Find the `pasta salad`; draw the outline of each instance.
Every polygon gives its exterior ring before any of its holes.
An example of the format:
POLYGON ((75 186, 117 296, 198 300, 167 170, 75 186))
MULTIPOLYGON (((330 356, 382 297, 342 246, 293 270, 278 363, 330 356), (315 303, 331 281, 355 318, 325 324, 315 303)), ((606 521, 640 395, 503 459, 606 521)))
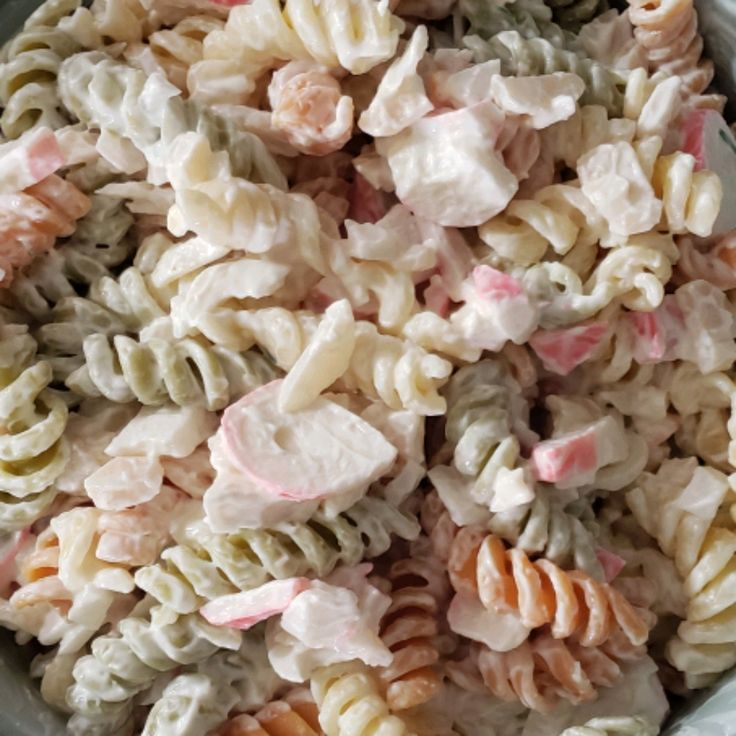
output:
POLYGON ((656 736, 669 711, 669 696, 688 696, 736 665, 736 186, 736 143, 704 49, 691 0, 96 0, 46 0, 0 52, 0 622, 32 653, 31 674, 49 706, 67 715, 70 735, 95 736, 656 736))

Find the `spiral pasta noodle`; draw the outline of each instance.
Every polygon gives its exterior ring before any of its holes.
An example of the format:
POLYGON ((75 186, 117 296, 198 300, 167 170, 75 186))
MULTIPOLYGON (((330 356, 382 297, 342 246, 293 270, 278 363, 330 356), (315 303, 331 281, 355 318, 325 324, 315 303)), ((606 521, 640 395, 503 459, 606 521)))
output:
POLYGON ((409 540, 416 538, 419 532, 418 523, 409 515, 380 498, 366 497, 349 509, 331 519, 319 511, 305 524, 288 523, 272 529, 241 530, 236 534, 215 534, 203 522, 192 528, 183 542, 163 551, 160 564, 139 569, 135 576, 137 585, 171 609, 183 613, 195 612, 202 603, 222 595, 259 586, 268 580, 311 574, 326 575, 339 564, 355 565, 364 557, 376 557, 388 550, 393 536, 409 540))
POLYGON ((130 267, 117 277, 104 276, 94 281, 90 286, 86 297, 74 296, 62 297, 53 308, 46 323, 37 330, 36 335, 45 355, 78 356, 83 354, 83 342, 90 335, 113 335, 139 331, 157 318, 164 317, 165 312, 152 294, 143 275, 136 267, 130 267))
MULTIPOLYGON (((493 695, 507 702, 519 701, 528 708, 543 713, 550 713, 562 699, 574 704, 578 704, 595 700, 598 687, 610 687, 622 679, 623 674, 617 658, 596 647, 585 647, 570 641, 560 641, 547 634, 542 634, 527 641, 509 652, 494 652, 480 645, 473 645, 471 652, 471 661, 480 673, 483 682, 493 695)), ((449 667, 448 672, 451 679, 455 679, 453 668, 449 667)))
POLYGON ((473 497, 477 502, 487 505, 493 502, 494 496, 502 490, 503 473, 519 471, 521 447, 513 426, 518 418, 522 423, 524 407, 513 406, 510 397, 515 383, 502 363, 488 360, 463 367, 452 376, 444 391, 448 403, 445 433, 448 441, 453 447, 453 465, 464 475, 474 478, 473 497))
POLYGON ((359 663, 349 663, 345 665, 336 665, 318 670, 313 674, 311 681, 312 693, 319 709, 319 721, 326 736, 366 736, 378 732, 387 736, 403 736, 409 732, 403 721, 395 715, 391 715, 386 701, 381 697, 377 682, 366 666, 359 663))
POLYGON ((79 50, 79 45, 67 34, 55 27, 39 25, 27 28, 4 46, 0 55, 0 105, 3 109, 0 119, 0 129, 5 137, 13 139, 34 127, 41 126, 57 129, 67 124, 67 118, 57 90, 56 80, 62 61, 79 50))
POLYGON ((529 554, 538 554, 564 568, 573 568, 583 571, 598 580, 602 580, 602 570, 596 555, 596 546, 594 532, 571 510, 551 501, 545 493, 539 493, 531 504, 524 505, 512 510, 495 514, 489 523, 489 530, 515 547, 529 554))
POLYGON ((158 30, 150 34, 147 46, 129 48, 126 55, 130 59, 149 50, 156 63, 163 71, 170 82, 184 92, 187 90, 187 75, 190 67, 203 58, 203 40, 210 32, 222 29, 224 23, 219 19, 204 15, 188 16, 171 28, 158 30))
POLYGON ((728 512, 719 513, 721 503, 729 505, 731 492, 727 477, 715 469, 697 465, 695 458, 687 460, 669 460, 660 467, 656 474, 644 473, 634 487, 627 494, 627 502, 636 519, 646 531, 656 538, 663 552, 674 560, 677 569, 684 581, 684 589, 689 599, 685 620, 679 625, 677 635, 668 642, 666 651, 669 661, 684 674, 689 687, 696 688, 711 684, 720 673, 730 668, 736 661, 736 645, 733 625, 736 609, 728 592, 728 576, 736 564, 736 533, 733 520, 728 512), (709 508, 697 515, 690 510, 678 507, 676 501, 694 488, 707 495, 709 508))
POLYGON ((16 277, 9 288, 19 306, 36 320, 46 321, 53 306, 64 297, 76 296, 79 287, 88 287, 101 277, 114 275, 112 270, 131 256, 135 245, 126 235, 133 223, 133 218, 127 211, 121 201, 101 195, 91 195, 89 212, 77 221, 77 228, 68 241, 45 254, 16 277))
POLYGON ((591 21, 598 15, 608 10, 608 0, 549 0, 548 4, 553 8, 555 20, 562 26, 574 30, 578 30, 580 26, 591 21))
POLYGON ((504 31, 516 31, 525 38, 541 37, 559 48, 567 48, 575 45, 577 40, 575 36, 565 31, 552 21, 552 12, 542 4, 538 7, 525 7, 517 2, 505 6, 479 2, 475 0, 460 0, 460 11, 470 22, 470 33, 477 34, 486 39, 504 31))
POLYGON ((264 643, 251 633, 244 636, 240 648, 236 651, 222 651, 191 667, 193 671, 179 674, 171 680, 151 710, 142 731, 142 736, 182 736, 207 733, 223 722, 234 707, 238 710, 249 710, 262 705, 273 697, 275 690, 281 683, 271 670, 264 643))
POLYGON ((268 361, 255 351, 241 354, 219 347, 211 347, 192 338, 175 342, 153 337, 141 343, 124 335, 114 335, 111 347, 105 335, 97 334, 86 337, 83 344, 85 363, 66 378, 66 385, 81 396, 102 396, 119 404, 136 400, 145 405, 161 405, 169 400, 180 406, 203 405, 210 411, 222 409, 238 397, 274 378, 276 374, 268 361))
POLYGON ((443 605, 447 601, 448 586, 443 572, 430 569, 436 561, 431 559, 409 558, 396 562, 392 565, 387 576, 391 584, 391 605, 381 623, 381 638, 394 654, 394 660, 390 666, 379 671, 380 680, 387 685, 386 699, 390 709, 394 711, 407 709, 428 701, 437 694, 441 686, 441 679, 435 667, 440 657, 435 640, 439 633, 438 619, 443 605))
POLYGON ((89 211, 90 205, 89 199, 72 184, 53 174, 20 192, 0 195, 0 236, 4 243, 4 251, 0 256, 0 286, 11 286, 16 271, 30 264, 36 258, 54 247, 57 238, 71 235, 74 231, 76 221, 89 211))
POLYGON ((317 706, 308 690, 299 688, 289 692, 280 699, 269 703, 252 715, 243 714, 235 716, 221 726, 214 732, 214 736, 279 736, 283 734, 299 734, 299 736, 324 736, 319 721, 317 706))
POLYGON ((548 624, 554 639, 574 639, 585 647, 596 647, 621 634, 633 647, 640 647, 647 641, 652 622, 649 613, 634 606, 618 591, 607 583, 600 583, 579 570, 564 571, 545 558, 531 561, 525 552, 517 548, 507 549, 503 542, 492 534, 486 535, 476 528, 463 527, 452 542, 449 564, 450 576, 455 588, 476 591, 484 606, 490 610, 517 612, 523 625, 532 630, 548 624))
POLYGON ((63 470, 69 458, 69 449, 63 435, 68 415, 67 407, 62 398, 47 389, 52 377, 51 367, 45 362, 32 363, 35 346, 24 325, 0 326, 0 353, 3 357, 0 378, 0 424, 5 429, 0 439, 0 527, 7 529, 18 529, 32 522, 51 501, 55 493, 51 486, 63 470))
POLYGON ((521 76, 547 74, 558 72, 572 72, 581 77, 586 85, 586 89, 580 101, 584 105, 603 105, 612 116, 621 116, 623 101, 623 80, 616 72, 597 62, 580 56, 574 52, 559 48, 543 38, 525 38, 515 30, 500 32, 486 41, 478 36, 466 36, 463 40, 465 45, 472 51, 477 62, 497 58, 501 60, 503 74, 521 76))
POLYGON ((629 0, 629 17, 635 28, 635 38, 646 50, 651 69, 681 76, 688 91, 692 94, 702 93, 709 86, 714 74, 713 62, 702 59, 703 49, 703 40, 698 31, 698 18, 692 0, 657 0, 653 3, 642 0, 629 0))
POLYGON ((224 30, 211 32, 204 40, 204 59, 190 71, 189 86, 195 97, 199 96, 211 102, 244 102, 255 87, 257 79, 280 61, 313 60, 329 68, 341 67, 354 74, 363 74, 394 55, 403 23, 385 6, 371 0, 350 3, 344 0, 315 3, 310 0, 288 0, 283 9, 277 0, 257 0, 249 5, 234 8, 230 13, 224 30), (223 77, 229 82, 226 96, 207 89, 209 79, 223 77))
POLYGON ((151 75, 122 63, 101 52, 94 51, 76 54, 63 63, 59 73, 59 93, 66 108, 86 125, 99 128, 111 135, 130 140, 145 158, 149 168, 148 180, 159 185, 167 180, 166 167, 170 160, 170 149, 177 136, 190 130, 199 130, 217 151, 224 147, 233 152, 233 165, 237 173, 281 187, 285 186, 284 176, 262 142, 252 134, 229 127, 215 112, 204 111, 182 99, 180 92, 160 75, 151 75), (156 99, 156 105, 145 104, 145 99, 156 99))
POLYGON ((118 622, 117 633, 99 636, 92 642, 91 653, 78 660, 73 669, 74 683, 67 693, 67 703, 74 713, 70 723, 71 729, 77 721, 89 721, 102 731, 118 733, 114 729, 129 719, 132 698, 150 686, 160 672, 171 670, 179 666, 196 664, 215 654, 218 649, 236 650, 241 644, 241 632, 211 626, 196 613, 159 625, 144 617, 132 616, 118 622))

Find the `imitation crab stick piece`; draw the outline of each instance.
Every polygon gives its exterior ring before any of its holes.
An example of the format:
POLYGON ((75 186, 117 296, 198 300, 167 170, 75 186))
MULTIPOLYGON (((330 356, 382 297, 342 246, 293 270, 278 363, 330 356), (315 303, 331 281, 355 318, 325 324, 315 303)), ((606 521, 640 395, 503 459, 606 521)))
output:
POLYGON ((224 411, 222 423, 225 452, 236 467, 260 484, 262 488, 278 496, 298 501, 332 496, 356 491, 381 477, 394 463, 398 452, 380 432, 356 415, 321 395, 307 407, 293 412, 280 411, 278 402, 282 381, 278 379, 247 395, 224 411))
POLYGON ((20 139, 0 145, 0 192, 4 193, 21 191, 41 181, 55 172, 65 164, 65 159, 55 135, 49 128, 43 127, 25 133, 20 139))
POLYGON ((624 434, 613 418, 607 416, 583 428, 537 444, 532 451, 531 464, 534 473, 538 480, 554 483, 563 488, 578 487, 592 481, 598 469, 605 465, 623 460, 628 452, 628 448, 624 434))
POLYGON ((259 622, 282 613, 297 596, 309 588, 311 583, 307 578, 300 577, 271 581, 249 591, 219 597, 209 602, 200 609, 202 616, 213 625, 247 630, 259 622))
POLYGON ((589 324, 576 326, 568 329, 552 330, 538 330, 529 340, 530 344, 548 370, 561 375, 568 375, 572 370, 592 357, 600 347, 607 336, 609 331, 607 324, 602 322, 596 322, 589 324))

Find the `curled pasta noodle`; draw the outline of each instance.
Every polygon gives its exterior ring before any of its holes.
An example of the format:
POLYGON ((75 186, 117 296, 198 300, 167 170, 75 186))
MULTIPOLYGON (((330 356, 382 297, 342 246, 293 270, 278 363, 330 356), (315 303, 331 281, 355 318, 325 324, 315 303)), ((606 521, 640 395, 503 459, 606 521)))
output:
POLYGON ((115 633, 98 636, 91 644, 91 653, 79 659, 73 669, 74 682, 67 694, 67 703, 74 713, 70 721, 70 728, 74 729, 76 723, 92 723, 100 732, 119 733, 116 729, 129 720, 132 708, 132 698, 149 687, 161 672, 172 670, 182 665, 193 665, 210 657, 219 649, 237 650, 241 642, 241 632, 212 626, 196 613, 159 624, 141 616, 131 616, 119 622, 115 633))
POLYGON ((461 474, 474 478, 471 495, 476 502, 492 507, 503 493, 503 485, 511 477, 518 476, 518 483, 527 487, 527 502, 533 496, 532 483, 521 467, 521 444, 516 432, 523 433, 528 410, 524 401, 511 399, 517 386, 502 363, 488 360, 463 367, 453 375, 444 391, 448 403, 445 430, 446 437, 453 449, 453 464, 461 474))
POLYGON ((0 424, 5 429, 0 438, 0 527, 7 529, 19 529, 31 523, 52 500, 55 494, 52 484, 63 471, 69 457, 69 448, 63 436, 68 416, 68 410, 63 399, 47 389, 52 377, 51 367, 45 362, 32 362, 35 346, 24 325, 0 326, 0 342, 2 357, 2 374, 0 378, 0 424))
POLYGON ((479 233, 482 240, 499 255, 518 265, 529 266, 541 261, 550 247, 560 257, 568 254, 573 248, 591 250, 593 259, 598 249, 594 247, 608 231, 607 225, 579 188, 568 185, 559 184, 546 187, 529 200, 514 199, 504 212, 480 226, 479 233))
POLYGON ((449 586, 443 571, 431 569, 437 560, 414 557, 397 561, 390 568, 388 578, 391 584, 391 605, 382 619, 380 635, 383 641, 395 655, 391 665, 380 670, 379 677, 386 686, 386 699, 391 711, 402 710, 416 706, 429 700, 437 694, 441 687, 441 680, 436 668, 439 657, 436 640, 439 633, 438 621, 442 607, 447 602, 449 586))
POLYGON ((616 72, 597 62, 580 56, 574 52, 559 48, 543 38, 533 38, 527 39, 514 30, 500 32, 487 41, 477 36, 466 36, 463 40, 465 46, 471 50, 477 63, 496 58, 501 60, 503 74, 521 76, 548 74, 556 72, 572 72, 581 77, 586 85, 586 90, 580 100, 581 105, 603 105, 612 116, 621 116, 623 100, 623 78, 616 72))
POLYGON ((233 152, 233 167, 240 173, 282 188, 286 185, 283 175, 263 144, 253 134, 237 130, 212 111, 201 111, 195 106, 182 99, 180 92, 159 73, 149 74, 122 63, 101 52, 87 52, 74 55, 64 62, 59 73, 58 87, 63 104, 85 125, 98 128, 114 140, 129 139, 148 162, 148 180, 156 185, 167 182, 166 166, 171 160, 170 149, 177 136, 191 130, 199 130, 218 151, 222 146, 233 152), (146 100, 155 100, 155 104, 146 104, 146 100))
MULTIPOLYGON (((616 657, 597 647, 584 647, 574 642, 557 640, 548 634, 542 634, 527 641, 509 652, 494 652, 480 645, 473 645, 471 656, 474 665, 480 673, 484 685, 497 697, 507 702, 519 701, 527 707, 538 712, 550 713, 561 699, 576 705, 596 699, 598 687, 610 687, 623 678, 623 673, 616 657)), ((451 679, 455 677, 453 668, 448 668, 451 679)))
POLYGON ((138 331, 158 318, 164 317, 165 313, 150 291, 144 277, 136 267, 129 267, 118 277, 103 276, 91 284, 86 297, 74 296, 62 297, 53 308, 46 323, 37 330, 36 335, 44 353, 53 356, 80 356, 83 352, 83 344, 86 337, 94 334, 111 335, 138 331))
MULTIPOLYGON (((601 565, 596 556, 596 542, 589 518, 581 520, 575 512, 576 508, 567 509, 561 504, 552 502, 545 493, 539 493, 533 502, 511 510, 494 514, 489 524, 489 529, 495 534, 528 554, 538 554, 564 568, 573 568, 581 570, 597 580, 603 580, 601 565)), ((592 517, 592 510, 588 507, 587 517, 592 517)))
POLYGON ((592 719, 581 726, 571 727, 562 732, 561 736, 657 736, 659 729, 646 718, 639 716, 620 716, 618 717, 605 717, 592 719))
POLYGON ((90 211, 77 222, 77 227, 70 239, 39 258, 15 278, 10 287, 11 293, 20 307, 37 320, 46 321, 53 306, 64 297, 76 296, 80 287, 87 287, 103 276, 112 276, 112 270, 128 258, 134 250, 134 243, 126 235, 133 223, 133 218, 127 211, 121 201, 100 195, 92 195, 90 211))
POLYGON ((172 28, 157 30, 149 35, 147 45, 130 44, 126 50, 126 58, 133 62, 150 54, 156 64, 164 73, 169 81, 183 92, 187 92, 187 76, 189 68, 203 58, 203 41, 207 34, 213 31, 223 29, 224 23, 220 19, 204 15, 193 15, 183 19, 172 28))
POLYGON ((674 560, 679 574, 684 580, 684 589, 689 599, 685 620, 679 625, 677 635, 668 642, 666 651, 669 661, 684 674, 689 687, 702 687, 712 683, 720 673, 730 668, 736 661, 733 623, 736 612, 728 587, 729 575, 736 565, 736 533, 733 520, 728 513, 719 513, 721 504, 731 505, 731 491, 727 476, 712 468, 698 465, 695 458, 665 461, 656 474, 644 473, 626 497, 628 505, 643 528, 657 540, 663 552, 674 560), (677 503, 695 490, 707 500, 707 508, 697 514, 689 509, 687 503, 677 503))
POLYGON ((585 286, 587 293, 595 293, 598 289, 608 292, 612 298, 617 297, 626 308, 638 311, 651 311, 661 303, 664 297, 664 286, 670 279, 672 272, 671 262, 660 252, 646 246, 634 245, 627 245, 612 249, 598 265, 585 286))
POLYGON ((598 647, 620 634, 632 647, 641 647, 646 643, 652 623, 649 612, 634 606, 618 591, 607 583, 600 583, 579 570, 564 571, 547 559, 530 560, 527 554, 518 548, 507 549, 502 541, 493 535, 485 535, 476 528, 463 527, 452 542, 449 564, 450 576, 455 588, 476 591, 484 605, 489 610, 518 612, 522 624, 531 629, 549 625, 551 636, 556 639, 574 639, 585 647, 598 647))
POLYGON ((378 64, 391 58, 395 53, 403 23, 384 5, 373 0, 364 0, 354 3, 343 0, 315 3, 310 0, 288 0, 283 9, 277 0, 256 0, 248 5, 232 9, 224 30, 211 32, 204 41, 204 60, 194 65, 189 76, 189 87, 194 97, 200 97, 209 102, 244 103, 255 88, 256 79, 281 61, 314 61, 329 68, 341 67, 354 74, 363 74, 378 64), (208 84, 216 77, 224 77, 225 85, 219 84, 219 90, 208 89, 208 84))
POLYGON ((654 2, 645 2, 645 0, 629 0, 629 17, 635 28, 635 36, 640 45, 645 48, 651 69, 659 70, 682 77, 689 92, 693 94, 702 93, 709 85, 714 75, 713 63, 702 59, 703 49, 703 40, 698 31, 698 18, 692 0, 658 0, 654 2))
POLYGON ((393 535, 409 540, 416 538, 420 529, 415 519, 379 498, 366 497, 349 509, 331 519, 319 511, 306 524, 286 523, 272 529, 243 530, 233 535, 212 533, 203 522, 195 526, 179 544, 163 551, 160 564, 139 569, 135 576, 137 584, 169 608, 182 613, 196 611, 203 602, 240 590, 249 590, 273 578, 278 579, 309 574, 326 575, 339 564, 354 565, 365 557, 376 557, 389 549, 393 535))
POLYGON ((598 15, 608 10, 608 4, 607 0, 550 0, 548 4, 553 8, 555 20, 563 27, 577 31, 583 25, 591 21, 598 15))
POLYGON ((216 346, 212 347, 190 338, 174 342, 154 337, 141 343, 124 335, 114 335, 111 346, 106 335, 97 334, 86 337, 83 344, 85 363, 66 378, 66 385, 80 395, 89 397, 102 396, 110 400, 121 403, 137 400, 145 405, 161 405, 170 400, 181 407, 199 403, 211 411, 222 409, 234 400, 275 377, 275 372, 267 360, 255 351, 241 354, 216 346))
POLYGON ((319 721, 326 736, 368 736, 372 732, 378 731, 387 736, 404 736, 409 734, 408 728, 401 719, 390 713, 387 703, 381 696, 377 682, 366 666, 358 662, 341 665, 335 665, 317 670, 312 676, 311 683, 312 693, 319 709, 319 721))
POLYGON ((79 50, 78 44, 69 36, 58 28, 42 25, 35 25, 25 29, 3 47, 0 58, 0 106, 4 109, 0 118, 0 129, 6 138, 17 138, 26 131, 38 125, 56 129, 65 126, 68 121, 57 90, 56 81, 62 61, 79 50))
POLYGON ((90 205, 89 199, 73 185, 53 174, 20 192, 0 195, 0 236, 4 243, 4 252, 0 256, 0 287, 10 286, 16 271, 30 264, 38 256, 51 250, 54 246, 57 238, 72 235, 77 220, 89 211, 90 205))
POLYGON ((317 707, 309 691, 302 687, 289 692, 280 699, 269 703, 252 715, 243 714, 235 716, 215 730, 213 736, 279 736, 284 733, 305 736, 324 736, 319 721, 317 707))
MULTIPOLYGON (((525 38, 543 38, 558 48, 574 48, 577 40, 573 34, 567 32, 552 21, 552 12, 541 3, 535 6, 512 3, 505 6, 480 2, 476 0, 461 0, 460 10, 470 23, 470 34, 477 34, 483 38, 488 39, 503 31, 515 31, 525 38)), ((403 10, 403 4, 399 10, 403 10)))
POLYGON ((250 710, 261 705, 271 699, 281 682, 270 667, 264 642, 252 634, 246 634, 238 651, 220 651, 195 666, 194 671, 177 675, 166 687, 161 696, 152 707, 142 731, 142 736, 171 736, 210 733, 213 728, 223 723, 232 709, 250 710))

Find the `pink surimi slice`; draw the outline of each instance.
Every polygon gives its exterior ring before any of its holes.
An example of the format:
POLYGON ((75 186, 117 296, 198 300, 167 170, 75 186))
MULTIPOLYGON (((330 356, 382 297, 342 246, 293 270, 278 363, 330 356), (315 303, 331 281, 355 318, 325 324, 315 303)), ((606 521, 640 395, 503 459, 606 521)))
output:
POLYGON ((25 134, 20 139, 0 146, 0 192, 21 191, 41 181, 52 174, 65 164, 65 159, 55 135, 49 128, 42 127, 25 134))
POLYGON ((309 588, 311 583, 309 579, 301 577, 270 581, 250 591, 219 597, 203 606, 199 612, 212 625, 246 630, 263 620, 282 613, 297 596, 309 588))
POLYGON ((619 556, 599 546, 596 550, 596 556, 603 569, 606 582, 610 582, 616 578, 626 565, 625 560, 619 556))
POLYGON ((562 488, 574 488, 592 482, 598 469, 609 464, 622 461, 628 455, 628 444, 622 427, 612 416, 606 416, 589 425, 555 438, 538 443, 532 450, 531 464, 535 477, 539 480, 553 483, 562 488))
POLYGON ((283 412, 278 409, 278 398, 282 381, 278 379, 251 393, 226 409, 222 421, 225 452, 236 467, 259 483, 263 489, 278 496, 299 501, 328 498, 335 495, 355 492, 381 477, 391 468, 397 456, 397 450, 382 434, 361 418, 322 395, 306 407, 297 411, 283 412))
POLYGON ((597 452, 595 435, 589 428, 581 432, 577 432, 555 439, 542 442, 535 446, 532 452, 531 462, 535 474, 538 479, 546 482, 559 483, 582 473, 593 471, 597 468, 597 452))
POLYGON ((542 330, 535 333, 530 339, 530 344, 548 370, 561 375, 567 375, 576 367, 591 358, 599 348, 607 336, 609 331, 607 324, 602 322, 598 322, 585 325, 581 325, 566 329, 548 331, 542 330))
POLYGON ((640 364, 648 364, 661 362, 674 359, 678 342, 686 331, 684 316, 678 305, 674 296, 669 295, 664 298, 662 305, 652 312, 632 312, 627 315, 628 322, 632 329, 633 343, 632 352, 635 361, 640 364))
POLYGON ((714 226, 712 235, 719 235, 736 228, 736 139, 722 115, 715 110, 709 109, 697 109, 692 111, 685 117, 682 128, 682 150, 695 156, 697 170, 707 169, 719 175, 723 186, 723 200, 718 218, 714 226))
POLYGON ((510 275, 486 265, 480 265, 473 270, 472 277, 476 296, 480 299, 493 302, 514 297, 520 296, 524 293, 520 282, 510 275))

